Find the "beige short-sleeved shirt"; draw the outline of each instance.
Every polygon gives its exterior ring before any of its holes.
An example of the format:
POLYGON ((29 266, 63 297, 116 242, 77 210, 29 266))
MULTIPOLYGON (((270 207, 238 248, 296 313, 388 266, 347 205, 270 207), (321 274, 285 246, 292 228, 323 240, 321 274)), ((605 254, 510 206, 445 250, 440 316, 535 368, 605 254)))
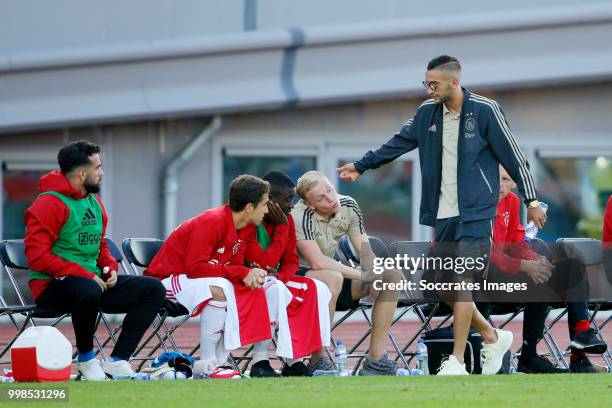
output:
POLYGON ((459 216, 457 188, 457 161, 458 139, 460 118, 460 114, 452 112, 443 103, 443 116, 442 171, 438 211, 437 215, 437 219, 441 219, 459 216))
MULTIPOLYGON (((365 234, 364 222, 362 213, 356 201, 352 198, 348 196, 339 195, 341 210, 329 219, 318 215, 315 211, 310 208, 301 199, 295 206, 291 213, 295 221, 296 235, 297 240, 314 240, 320 248, 322 253, 332 258, 340 240, 343 235, 358 235, 365 234)), ((299 264, 301 268, 309 268, 310 266, 307 260, 300 254, 299 264)))

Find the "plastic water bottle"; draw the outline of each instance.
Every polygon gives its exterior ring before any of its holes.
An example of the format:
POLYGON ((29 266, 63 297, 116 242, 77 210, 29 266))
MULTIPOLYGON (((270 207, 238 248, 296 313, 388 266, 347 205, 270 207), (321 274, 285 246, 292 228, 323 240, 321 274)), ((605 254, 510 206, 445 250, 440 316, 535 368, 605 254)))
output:
MULTIPOLYGON (((534 239, 537 235, 539 230, 538 229, 533 222, 534 221, 531 221, 526 225, 525 230, 525 242, 529 242, 534 239)), ((545 202, 540 202, 539 205, 544 211, 546 213, 548 206, 545 202)))
POLYGON ((411 371, 407 369, 403 368, 398 368, 396 371, 396 376, 408 376, 412 375, 411 371))
POLYGON ((156 376, 151 376, 151 380, 186 380, 187 376, 183 372, 172 370, 164 372, 160 375, 156 376))
POLYGON ((342 377, 347 377, 351 375, 348 366, 348 359, 347 352, 346 348, 344 344, 341 340, 336 341, 335 355, 336 363, 337 367, 338 375, 342 377))
POLYGON ((338 372, 335 370, 330 371, 324 370, 315 370, 313 373, 313 377, 324 376, 336 377, 338 376, 338 372))
POLYGON ((428 364, 428 351, 423 339, 421 337, 418 341, 415 353, 416 355, 416 368, 421 371, 424 375, 429 375, 428 364))
POLYGON ((115 376, 114 375, 113 380, 118 381, 135 380, 133 381, 147 381, 151 380, 150 375, 143 373, 134 373, 133 375, 125 376, 115 376))

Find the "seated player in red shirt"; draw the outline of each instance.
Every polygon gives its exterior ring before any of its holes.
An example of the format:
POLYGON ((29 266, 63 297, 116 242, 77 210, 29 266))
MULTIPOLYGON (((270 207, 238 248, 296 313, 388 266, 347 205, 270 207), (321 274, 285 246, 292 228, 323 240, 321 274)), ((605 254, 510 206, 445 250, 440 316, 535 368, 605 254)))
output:
MULTIPOLYGON (((504 168, 500 166, 500 198, 497 208, 491 255, 491 268, 508 275, 516 275, 523 272, 536 284, 546 283, 556 271, 548 259, 552 257, 552 251, 548 250, 546 255, 537 253, 525 242, 525 229, 520 223, 520 199, 511 191, 516 185, 504 168)), ((518 371, 528 373, 562 373, 567 371, 555 367, 547 360, 539 356, 536 351, 537 344, 542 337, 548 306, 546 302, 528 302, 525 309, 523 324, 523 345, 518 367, 518 371)), ((568 324, 572 340, 571 345, 572 352, 570 366, 571 372, 596 372, 594 368, 586 356, 585 352, 604 353, 607 345, 597 339, 589 323, 586 302, 568 302, 568 324)))
POLYGON ((225 366, 229 351, 247 345, 270 339, 271 335, 268 307, 263 286, 267 272, 261 268, 245 266, 244 256, 247 244, 268 211, 269 184, 255 176, 243 175, 233 180, 230 186, 228 204, 208 210, 182 223, 167 239, 144 274, 161 280, 166 289, 166 299, 182 304, 193 317, 201 313, 201 359, 194 365, 194 373, 212 378, 234 378, 241 374, 225 366))
POLYGON ((604 215, 603 222, 602 240, 603 244, 604 256, 604 264, 609 277, 612 275, 612 193, 608 199, 607 204, 604 215))
MULTIPOLYGON (((282 370, 282 376, 311 376, 312 372, 302 363, 302 358, 312 354, 311 360, 316 360, 324 354, 323 346, 329 345, 330 335, 330 326, 328 305, 332 294, 324 283, 317 280, 294 275, 300 265, 297 251, 295 225, 291 213, 296 193, 295 183, 285 173, 278 171, 270 171, 262 178, 270 184, 270 195, 269 210, 263 221, 257 228, 257 239, 247 246, 246 260, 268 270, 269 276, 264 284, 267 296, 275 296, 269 291, 275 286, 286 287, 291 293, 290 303, 286 305, 279 305, 277 317, 271 314, 271 320, 278 321, 280 326, 286 321, 288 329, 283 337, 280 329, 277 341, 277 355, 287 357, 287 361, 282 370)), ((272 377, 277 375, 268 362, 267 351, 270 341, 266 341, 255 344, 253 354, 253 365, 250 372, 251 377, 272 377)), ((269 300, 268 304, 274 303, 269 300)))

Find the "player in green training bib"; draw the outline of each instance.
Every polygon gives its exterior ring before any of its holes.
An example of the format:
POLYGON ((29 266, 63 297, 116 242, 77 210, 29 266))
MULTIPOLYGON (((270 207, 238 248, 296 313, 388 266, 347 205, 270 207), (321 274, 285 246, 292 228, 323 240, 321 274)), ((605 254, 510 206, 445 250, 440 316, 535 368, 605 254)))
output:
POLYGON ((117 274, 118 266, 104 238, 108 219, 102 200, 97 196, 103 175, 99 146, 85 141, 77 141, 64 146, 57 155, 60 168, 43 176, 40 181, 39 195, 25 213, 26 228, 25 249, 28 265, 31 271, 29 285, 38 306, 71 314, 78 352, 77 370, 87 381, 99 381, 114 378, 130 378, 136 375, 128 362, 145 332, 163 305, 166 291, 159 281, 151 278, 122 275, 117 274), (121 332, 109 359, 101 363, 95 358, 93 339, 97 317, 100 311, 107 313, 126 313, 121 332))

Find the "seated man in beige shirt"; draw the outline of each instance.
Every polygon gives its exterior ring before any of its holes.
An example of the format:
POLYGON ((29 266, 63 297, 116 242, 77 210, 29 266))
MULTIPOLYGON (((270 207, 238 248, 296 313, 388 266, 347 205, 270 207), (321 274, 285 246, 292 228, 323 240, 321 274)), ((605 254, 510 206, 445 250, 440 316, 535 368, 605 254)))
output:
MULTIPOLYGON (((372 259, 373 255, 365 229, 361 211, 355 200, 348 196, 339 195, 324 174, 316 171, 308 171, 297 182, 297 192, 301 199, 292 211, 292 215, 295 221, 298 251, 300 256, 300 268, 296 274, 320 280, 326 283, 332 294, 330 305, 330 315, 333 320, 334 310, 349 310, 363 297, 374 292, 376 297, 372 312, 372 321, 373 325, 369 353, 359 375, 396 375, 397 364, 388 358, 384 350, 384 346, 397 304, 398 291, 382 291, 377 295, 373 289, 372 280, 382 280, 382 282, 398 282, 400 278, 396 271, 388 271, 380 275, 373 275, 362 271, 360 267, 355 268, 341 264, 332 258, 342 236, 347 235, 361 260, 372 259)), ((333 363, 326 357, 322 357, 314 363, 312 369, 333 369, 333 363)), ((368 268, 363 264, 364 270, 368 268)))

